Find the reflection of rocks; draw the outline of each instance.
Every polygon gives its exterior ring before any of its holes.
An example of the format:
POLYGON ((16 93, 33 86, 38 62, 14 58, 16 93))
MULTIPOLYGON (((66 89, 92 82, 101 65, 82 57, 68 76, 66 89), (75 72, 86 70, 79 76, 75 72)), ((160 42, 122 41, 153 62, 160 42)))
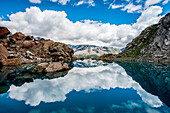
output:
POLYGON ((153 64, 143 63, 139 63, 121 62, 117 62, 118 64, 124 68, 128 75, 130 75, 135 81, 139 82, 139 83, 142 87, 143 88, 148 92, 155 95, 159 96, 160 99, 169 106, 170 106, 170 65, 153 64))
POLYGON ((10 88, 10 86, 2 84, 1 82, 0 85, 0 94, 6 93, 10 88))
POLYGON ((68 72, 68 70, 66 71, 52 73, 48 73, 44 74, 40 73, 34 74, 36 73, 32 73, 33 68, 34 70, 35 65, 30 65, 26 64, 28 65, 13 66, 9 67, 10 66, 3 66, 0 70, 0 94, 3 93, 7 92, 9 88, 6 87, 10 87, 12 84, 16 86, 21 86, 25 83, 29 83, 34 81, 36 79, 51 79, 65 76, 68 72))

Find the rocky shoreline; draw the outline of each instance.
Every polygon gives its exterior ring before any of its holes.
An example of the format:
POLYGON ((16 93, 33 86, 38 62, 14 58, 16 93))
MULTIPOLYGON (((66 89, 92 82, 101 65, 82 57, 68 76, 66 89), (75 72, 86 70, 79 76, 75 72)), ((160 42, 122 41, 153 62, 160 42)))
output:
POLYGON ((16 34, 11 34, 11 32, 7 29, 9 28, 1 27, 0 28, 0 66, 14 66, 24 64, 37 64, 37 67, 40 68, 38 66, 45 62, 47 66, 47 72, 55 72, 69 69, 68 64, 65 62, 71 62, 74 58, 74 52, 70 47, 63 43, 57 42, 55 42, 51 40, 41 38, 41 39, 36 38, 32 36, 28 35, 27 36, 20 32, 14 33, 16 34))

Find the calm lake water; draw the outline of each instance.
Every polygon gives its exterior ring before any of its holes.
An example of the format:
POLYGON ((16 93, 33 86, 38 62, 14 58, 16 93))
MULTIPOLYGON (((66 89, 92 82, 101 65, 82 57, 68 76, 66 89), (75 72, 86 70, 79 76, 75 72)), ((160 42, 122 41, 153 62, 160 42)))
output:
MULTIPOLYGON (((56 74, 51 73, 44 75, 41 74, 37 75, 30 73, 34 65, 25 65, 17 67, 3 67, 0 72, 0 113, 134 113, 170 113, 170 65, 166 65, 143 63, 121 62, 112 63, 108 64, 101 61, 89 60, 85 60, 83 61, 78 61, 74 62, 74 66, 72 69, 68 71, 55 73, 56 74)), ((70 66, 73 66, 71 63, 70 66)))

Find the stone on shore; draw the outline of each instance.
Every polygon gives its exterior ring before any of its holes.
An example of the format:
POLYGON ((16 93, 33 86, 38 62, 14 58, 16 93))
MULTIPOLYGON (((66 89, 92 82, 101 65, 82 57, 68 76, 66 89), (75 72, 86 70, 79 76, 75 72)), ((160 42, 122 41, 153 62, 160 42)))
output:
POLYGON ((1 64, 4 65, 8 66, 17 65, 21 65, 22 63, 22 62, 21 58, 13 58, 11 59, 6 59, 1 61, 1 64))
POLYGON ((1 43, 0 46, 0 57, 3 61, 3 59, 7 59, 8 55, 9 57, 10 55, 6 47, 4 47, 1 43))
POLYGON ((67 63, 64 63, 64 64, 60 62, 53 62, 49 63, 41 63, 36 66, 33 71, 33 73, 51 73, 60 71, 64 70, 68 70, 69 68, 67 63))

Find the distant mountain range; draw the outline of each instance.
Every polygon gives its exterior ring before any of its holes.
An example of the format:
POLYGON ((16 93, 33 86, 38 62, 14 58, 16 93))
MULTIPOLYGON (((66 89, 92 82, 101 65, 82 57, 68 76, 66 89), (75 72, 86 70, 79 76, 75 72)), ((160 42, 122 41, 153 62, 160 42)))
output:
POLYGON ((116 48, 110 47, 97 46, 93 45, 71 45, 69 44, 67 45, 73 49, 75 53, 73 54, 77 57, 80 58, 84 57, 82 58, 95 58, 104 54, 110 54, 108 53, 114 54, 118 54, 122 51, 121 50, 116 48))

